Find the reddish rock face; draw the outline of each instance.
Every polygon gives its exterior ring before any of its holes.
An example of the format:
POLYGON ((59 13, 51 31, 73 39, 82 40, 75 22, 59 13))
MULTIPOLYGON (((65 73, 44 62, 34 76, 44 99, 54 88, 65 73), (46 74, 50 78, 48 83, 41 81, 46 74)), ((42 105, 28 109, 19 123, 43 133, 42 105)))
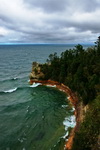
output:
POLYGON ((71 150, 73 144, 73 140, 75 136, 75 132, 79 129, 80 123, 81 122, 82 122, 81 116, 82 114, 82 109, 80 104, 79 104, 77 95, 71 91, 71 89, 63 84, 60 83, 56 81, 48 80, 43 81, 41 80, 37 80, 37 81, 33 79, 31 79, 30 82, 30 84, 37 83, 41 83, 43 85, 49 85, 54 86, 65 93, 66 93, 66 94, 68 97, 69 102, 74 106, 75 110, 74 115, 75 113, 76 119, 76 124, 75 128, 73 128, 71 132, 68 140, 65 144, 65 149, 67 150, 71 150))

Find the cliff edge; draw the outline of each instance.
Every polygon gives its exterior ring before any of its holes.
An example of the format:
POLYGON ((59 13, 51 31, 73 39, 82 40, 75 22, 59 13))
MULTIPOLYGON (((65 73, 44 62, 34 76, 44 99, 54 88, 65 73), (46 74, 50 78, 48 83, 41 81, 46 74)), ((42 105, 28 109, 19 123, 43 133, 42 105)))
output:
POLYGON ((84 116, 86 110, 85 110, 83 105, 82 102, 79 102, 78 99, 77 95, 71 91, 71 89, 67 86, 66 86, 63 84, 56 81, 48 80, 44 80, 44 75, 42 71, 41 70, 41 64, 37 63, 38 62, 33 62, 32 67, 32 73, 31 71, 29 78, 30 76, 30 84, 37 83, 41 83, 43 85, 50 85, 54 86, 63 92, 66 93, 66 94, 68 97, 69 102, 73 105, 75 109, 74 114, 76 117, 76 125, 72 130, 69 136, 68 140, 65 144, 65 149, 67 150, 71 150, 73 143, 74 137, 75 139, 75 134, 78 130, 80 126, 80 124, 83 120, 84 116))

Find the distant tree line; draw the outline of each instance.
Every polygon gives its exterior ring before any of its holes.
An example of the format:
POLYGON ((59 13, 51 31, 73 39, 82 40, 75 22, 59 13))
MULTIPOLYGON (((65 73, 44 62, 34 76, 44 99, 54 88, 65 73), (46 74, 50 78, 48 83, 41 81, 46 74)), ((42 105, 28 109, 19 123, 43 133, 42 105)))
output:
POLYGON ((95 45, 96 46, 85 49, 84 49, 82 45, 79 44, 75 46, 75 48, 67 50, 64 53, 63 51, 60 57, 56 54, 58 53, 50 54, 48 60, 47 58, 47 63, 41 65, 41 70, 45 75, 44 80, 45 80, 49 79, 54 80, 69 86, 74 92, 77 92, 85 105, 94 99, 99 93, 100 95, 100 38, 99 36, 96 42, 95 41, 95 45))

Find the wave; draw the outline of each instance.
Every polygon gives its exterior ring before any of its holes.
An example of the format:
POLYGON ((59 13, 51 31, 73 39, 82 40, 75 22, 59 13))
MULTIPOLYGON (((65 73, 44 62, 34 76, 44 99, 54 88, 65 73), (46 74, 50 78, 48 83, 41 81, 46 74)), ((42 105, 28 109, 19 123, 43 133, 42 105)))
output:
POLYGON ((69 133, 69 131, 67 131, 63 137, 62 135, 62 138, 67 140, 69 140, 65 138, 68 137, 69 133))
POLYGON ((56 85, 45 85, 48 87, 56 87, 56 85))
POLYGON ((19 78, 15 77, 10 80, 19 80, 17 79, 19 78))
POLYGON ((73 127, 71 128, 75 127, 76 123, 76 120, 74 114, 72 117, 71 115, 68 119, 67 116, 63 122, 64 127, 65 125, 65 130, 67 131, 69 127, 73 127))
POLYGON ((16 91, 17 90, 17 86, 16 88, 5 91, 3 92, 6 93, 11 93, 16 91))
POLYGON ((64 136, 61 137, 67 141, 68 141, 69 132, 68 129, 69 127, 74 128, 76 124, 76 120, 74 115, 72 116, 71 116, 68 118, 67 116, 63 122, 64 127, 65 125, 65 130, 66 132, 64 136))
POLYGON ((68 107, 68 105, 62 105, 62 108, 64 108, 68 107))
POLYGON ((0 90, 0 94, 11 93, 12 93, 18 90, 22 90, 27 88, 31 88, 29 87, 34 88, 42 84, 38 83, 34 83, 33 85, 24 87, 16 87, 12 89, 1 91, 0 90))
MULTIPOLYGON (((14 92, 17 91, 18 89, 22 89, 17 87, 16 88, 10 89, 9 90, 0 91, 0 94, 8 94, 9 93, 9 94, 14 92)), ((23 89, 23 88, 22 88, 23 89)))
POLYGON ((34 83, 29 87, 36 87, 42 84, 40 83, 34 83))
POLYGON ((19 79, 20 78, 15 77, 13 78, 2 80, 0 82, 4 82, 15 81, 19 79))

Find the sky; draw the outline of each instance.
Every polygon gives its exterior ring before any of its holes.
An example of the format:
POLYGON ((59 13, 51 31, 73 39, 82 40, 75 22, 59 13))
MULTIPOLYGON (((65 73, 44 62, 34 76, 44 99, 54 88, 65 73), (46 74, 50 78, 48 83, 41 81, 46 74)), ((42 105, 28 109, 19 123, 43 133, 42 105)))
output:
POLYGON ((31 43, 35 44, 36 43, 38 44, 42 43, 47 44, 52 43, 59 44, 90 43, 94 43, 100 34, 100 0, 0 0, 0 43, 31 43))

